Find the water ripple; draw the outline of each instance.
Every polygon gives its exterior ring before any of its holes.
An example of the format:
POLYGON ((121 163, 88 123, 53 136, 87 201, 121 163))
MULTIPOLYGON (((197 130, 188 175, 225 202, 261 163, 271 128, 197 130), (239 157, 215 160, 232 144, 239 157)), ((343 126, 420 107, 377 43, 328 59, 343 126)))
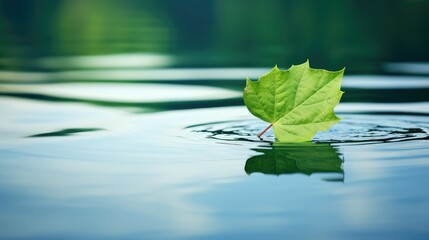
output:
MULTIPOLYGON (((404 141, 417 140, 429 140, 429 118, 420 116, 374 115, 370 115, 344 114, 342 120, 327 131, 320 132, 314 137, 313 142, 348 144, 367 144, 404 141)), ((208 138, 229 142, 229 141, 274 142, 275 138, 272 129, 264 134, 262 138, 255 137, 267 124, 257 119, 248 119, 246 120, 234 120, 218 122, 213 122, 194 125, 188 127, 191 131, 196 132, 206 133, 208 138)))

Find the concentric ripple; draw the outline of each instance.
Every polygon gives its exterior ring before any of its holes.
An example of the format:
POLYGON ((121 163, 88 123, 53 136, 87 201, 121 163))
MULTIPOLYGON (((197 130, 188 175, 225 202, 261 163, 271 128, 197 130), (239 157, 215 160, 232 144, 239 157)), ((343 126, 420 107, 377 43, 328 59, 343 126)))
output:
MULTIPOLYGON (((313 140, 315 142, 350 144, 364 144, 418 140, 422 140, 429 139, 429 117, 424 116, 382 115, 342 114, 342 120, 327 131, 317 133, 313 140)), ((235 120, 205 123, 187 127, 195 132, 206 133, 208 138, 224 141, 230 141, 273 142, 275 139, 272 129, 265 133, 261 139, 255 136, 268 125, 257 119, 248 119, 246 120, 235 120)))

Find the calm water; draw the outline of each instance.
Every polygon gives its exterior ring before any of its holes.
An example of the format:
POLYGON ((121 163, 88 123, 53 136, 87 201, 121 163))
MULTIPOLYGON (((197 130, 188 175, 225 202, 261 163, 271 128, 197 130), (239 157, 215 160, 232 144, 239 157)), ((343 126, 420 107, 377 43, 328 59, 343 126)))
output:
POLYGON ((429 235, 429 193, 426 189, 429 184, 429 97, 429 79, 425 77, 358 75, 345 77, 343 87, 346 92, 343 101, 335 110, 344 119, 328 131, 318 133, 312 143, 292 144, 276 144, 270 131, 260 140, 255 135, 267 125, 253 117, 242 104, 241 93, 245 76, 256 78, 267 69, 211 69, 122 70, 73 70, 54 72, 0 72, 0 107, 2 114, 0 124, 0 238, 61 239, 230 239, 237 238, 260 239, 312 238, 321 239, 427 239, 429 235))
POLYGON ((429 13, 429 1, 365 1, 207 0, 203 1, 189 0, 106 0, 0 1, 0 239, 317 239, 429 239, 429 121, 429 13), (297 144, 277 144, 270 130, 261 140, 255 136, 268 125, 252 116, 243 105, 242 94, 246 77, 256 79, 276 64, 283 69, 310 59, 311 67, 337 70, 347 67, 342 87, 345 93, 336 111, 342 120, 328 131, 318 133, 312 142, 297 144))

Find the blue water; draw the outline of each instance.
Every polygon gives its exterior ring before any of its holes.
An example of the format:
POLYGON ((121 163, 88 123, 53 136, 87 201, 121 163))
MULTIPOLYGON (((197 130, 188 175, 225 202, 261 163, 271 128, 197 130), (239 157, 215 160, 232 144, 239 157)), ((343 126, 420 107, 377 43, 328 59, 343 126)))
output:
POLYGON ((429 13, 429 1, 291 1, 275 0, 253 1, 102 0, 16 1, 0 1, 0 239, 294 239, 407 239, 429 239, 429 140, 429 13), (342 89, 345 93, 335 111, 343 119, 328 131, 317 133, 312 142, 296 144, 278 144, 271 129, 261 139, 255 136, 268 125, 252 116, 243 105, 242 93, 246 77, 256 80, 276 65, 282 69, 305 62, 308 58, 312 67, 335 71, 346 68, 342 89))
MULTIPOLYGON (((65 83, 51 83, 44 80, 30 81, 32 75, 19 75, 21 83, 6 81, 0 84, 2 116, 0 122, 0 239, 287 239, 427 239, 429 235, 429 192, 425 190, 429 183, 429 103, 426 96, 409 94, 411 91, 427 91, 426 79, 413 79, 406 88, 402 84, 385 86, 388 76, 355 76, 344 79, 347 94, 356 96, 336 107, 337 114, 344 119, 328 131, 318 133, 312 143, 281 146, 273 144, 274 138, 270 130, 260 140, 256 136, 267 124, 253 117, 241 103, 241 80, 231 72, 220 78, 232 80, 229 88, 203 84, 199 81, 177 85, 172 83, 150 84, 139 82, 78 82, 74 79, 63 79, 65 83), (384 92, 386 101, 358 101, 359 96, 369 93, 369 88, 384 92), (135 94, 136 89, 142 92, 141 96, 135 94)), ((188 69, 185 76, 203 75, 205 71, 188 69)), ((223 85, 227 84, 208 72, 206 78, 223 85)), ((2 78, 13 77, 0 74, 2 78)))

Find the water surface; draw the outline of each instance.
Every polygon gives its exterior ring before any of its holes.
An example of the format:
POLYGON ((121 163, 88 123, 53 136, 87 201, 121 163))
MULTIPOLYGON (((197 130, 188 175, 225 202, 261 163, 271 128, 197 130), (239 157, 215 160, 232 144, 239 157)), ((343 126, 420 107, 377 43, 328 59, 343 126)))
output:
POLYGON ((424 190, 429 183, 429 103, 426 95, 410 94, 406 91, 427 91, 426 79, 410 79, 410 85, 404 88, 402 83, 385 88, 383 82, 389 80, 388 76, 357 76, 344 79, 345 91, 356 97, 347 99, 335 109, 343 119, 327 132, 319 132, 311 143, 291 144, 276 144, 271 130, 260 139, 255 135, 267 125, 251 115, 241 103, 241 81, 231 76, 226 84, 209 73, 206 82, 192 79, 179 85, 161 81, 157 84, 140 82, 97 82, 87 83, 70 79, 63 83, 38 82, 14 84, 6 81, 0 85, 0 108, 2 112, 0 123, 0 238, 56 239, 61 238, 116 239, 130 238, 171 239, 227 239, 240 238, 259 239, 263 238, 374 239, 426 239, 429 235, 429 193, 424 190), (368 94, 369 89, 377 89, 386 101, 356 101, 363 94, 368 94), (390 99, 392 89, 401 90, 404 95, 390 99), (371 84, 352 78, 366 78, 371 84), (141 97, 134 92, 138 90, 142 92, 141 97), (213 82, 220 81, 216 87, 213 82))
POLYGON ((43 1, 0 1, 0 239, 317 239, 429 239, 429 194, 426 189, 429 182, 429 72, 427 40, 429 36, 429 1, 301 1, 268 0, 260 1, 203 1, 151 0, 93 1, 71 0, 43 1), (242 94, 246 77, 255 80, 277 64, 281 70, 300 63, 310 60, 311 66, 335 71, 346 67, 342 88, 345 92, 336 112, 343 119, 327 132, 319 132, 311 142, 296 144, 276 144, 271 130, 260 139, 255 136, 268 125, 252 116, 243 105, 242 94))

